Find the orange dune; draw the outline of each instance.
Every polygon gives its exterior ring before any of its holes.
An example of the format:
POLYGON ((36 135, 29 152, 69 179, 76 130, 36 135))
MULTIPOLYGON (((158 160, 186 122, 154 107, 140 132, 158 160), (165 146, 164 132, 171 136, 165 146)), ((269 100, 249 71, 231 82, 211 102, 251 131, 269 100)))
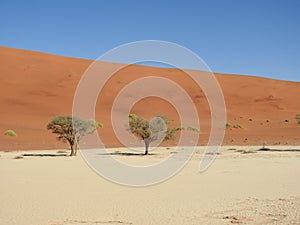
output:
MULTIPOLYGON (((0 150, 53 149, 67 147, 67 144, 55 141, 55 136, 46 130, 46 125, 54 115, 71 114, 74 94, 78 83, 83 74, 92 62, 91 60, 79 59, 53 55, 31 51, 0 47, 0 110, 1 114, 0 127, 0 150), (17 133, 18 137, 10 137, 3 134, 7 129, 12 129, 17 133)), ((297 98, 300 94, 300 82, 282 81, 251 76, 222 74, 216 73, 216 77, 222 89, 227 109, 227 121, 233 125, 240 124, 243 128, 231 128, 226 130, 224 145, 260 145, 264 143, 268 145, 300 145, 300 128, 295 119, 295 115, 300 112, 300 106, 297 98)), ((188 92, 197 109, 201 123, 201 129, 199 145, 207 144, 210 132, 210 112, 208 103, 203 92, 185 73, 178 69, 170 69, 133 65, 129 65, 116 73, 106 84, 99 95, 96 107, 96 120, 104 123, 104 127, 98 131, 106 147, 117 147, 122 145, 115 136, 110 120, 112 104, 116 96, 125 85, 140 77, 157 76, 167 78, 177 83, 188 92)), ((164 114, 169 117, 172 125, 179 125, 179 116, 174 107, 166 101, 155 97, 149 97, 139 101, 130 111, 144 117, 149 118, 157 114, 164 114)), ((117 64, 103 62, 103 70, 117 64)), ((170 142, 166 145, 174 145, 175 143, 170 142)))

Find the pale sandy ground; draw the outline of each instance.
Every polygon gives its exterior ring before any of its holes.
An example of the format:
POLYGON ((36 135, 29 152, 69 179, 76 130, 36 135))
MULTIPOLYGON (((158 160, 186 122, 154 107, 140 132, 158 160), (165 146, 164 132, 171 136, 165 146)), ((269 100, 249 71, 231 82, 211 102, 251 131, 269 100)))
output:
MULTIPOLYGON (((198 173, 198 167, 204 147, 200 147, 186 167, 174 177, 162 183, 146 187, 133 188, 120 185, 108 181, 91 170, 81 156, 75 158, 60 156, 55 157, 45 156, 26 156, 20 159, 14 158, 25 153, 44 154, 57 154, 57 150, 53 151, 0 152, 0 225, 78 225, 107 224, 111 225, 120 224, 145 225, 150 224, 160 225, 169 224, 187 225, 212 224, 300 224, 300 146, 273 146, 272 149, 298 150, 292 151, 252 152, 260 147, 236 147, 224 146, 213 165, 205 173, 198 173), (248 154, 238 150, 249 150, 248 154)), ((139 165, 155 163, 170 155, 173 149, 160 148, 153 151, 153 155, 147 156, 129 156, 121 155, 115 156, 120 160, 139 165)), ((127 149, 110 149, 111 152, 131 152, 127 149)))

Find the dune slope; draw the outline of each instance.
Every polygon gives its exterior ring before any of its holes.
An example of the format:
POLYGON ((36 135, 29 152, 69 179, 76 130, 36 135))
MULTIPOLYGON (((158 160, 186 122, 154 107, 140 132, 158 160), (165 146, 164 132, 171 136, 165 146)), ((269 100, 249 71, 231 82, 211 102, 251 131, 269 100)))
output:
MULTIPOLYGON (((55 136, 46 130, 46 125, 54 115, 71 114, 73 98, 78 82, 92 61, 88 60, 57 56, 38 52, 0 47, 0 111, 1 115, 0 126, 0 150, 37 149, 53 149, 67 147, 67 145, 56 141, 55 136), (17 133, 18 137, 9 137, 2 134, 8 129, 12 129, 17 133)), ((243 128, 230 128, 226 130, 226 134, 223 144, 238 145, 254 144, 259 145, 265 144, 294 145, 300 144, 300 126, 296 123, 295 115, 300 112, 300 106, 296 98, 300 95, 300 83, 275 80, 258 77, 239 75, 231 75, 215 73, 216 77, 222 89, 227 109, 227 120, 232 126, 240 124, 243 128)), ((206 145, 210 132, 210 112, 208 103, 203 92, 188 76, 178 69, 168 69, 134 65, 130 65, 119 71, 106 83, 99 96, 96 107, 96 119, 106 125, 98 132, 106 147, 116 147, 122 145, 115 136, 110 121, 112 103, 119 91, 129 83, 141 77, 154 76, 160 76, 174 81, 187 91, 195 104, 201 123, 201 133, 198 145, 206 145)), ((132 112, 150 118, 156 114, 166 114, 170 119, 172 125, 179 125, 179 115, 171 104, 159 98, 149 97, 140 101, 132 108, 132 112)), ((116 64, 103 62, 103 74, 108 69, 116 64)), ((169 141, 168 145, 176 144, 169 141)))

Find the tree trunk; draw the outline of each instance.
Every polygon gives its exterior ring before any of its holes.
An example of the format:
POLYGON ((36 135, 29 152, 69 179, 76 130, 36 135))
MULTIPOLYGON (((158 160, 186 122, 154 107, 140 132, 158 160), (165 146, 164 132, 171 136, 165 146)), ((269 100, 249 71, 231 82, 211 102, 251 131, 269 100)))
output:
POLYGON ((76 156, 76 150, 74 148, 74 144, 70 144, 71 152, 70 156, 76 156))
POLYGON ((79 145, 80 137, 76 137, 75 142, 75 155, 77 155, 79 145))
POLYGON ((77 156, 77 148, 78 150, 77 146, 75 146, 74 151, 74 156, 77 156))
POLYGON ((77 140, 74 145, 74 156, 78 155, 77 154, 78 149, 78 145, 77 140))
POLYGON ((148 150, 150 142, 150 140, 146 139, 144 140, 145 144, 145 153, 143 154, 148 155, 148 150))

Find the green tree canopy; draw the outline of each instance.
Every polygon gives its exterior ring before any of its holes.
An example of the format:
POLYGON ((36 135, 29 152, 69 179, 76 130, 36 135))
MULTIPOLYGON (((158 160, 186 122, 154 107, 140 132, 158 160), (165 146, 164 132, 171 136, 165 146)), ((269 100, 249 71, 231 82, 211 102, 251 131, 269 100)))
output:
POLYGON ((57 139, 62 141, 64 142, 68 142, 70 146, 71 152, 70 156, 75 156, 77 153, 78 145, 82 137, 86 135, 91 134, 97 130, 98 128, 103 126, 102 124, 97 122, 93 120, 87 120, 77 117, 76 117, 60 115, 53 118, 52 121, 47 124, 47 129, 52 131, 52 133, 57 134, 57 139))
POLYGON ((175 140, 177 131, 179 131, 183 129, 184 128, 179 127, 171 128, 169 125, 169 121, 167 117, 162 115, 159 115, 153 118, 149 121, 146 120, 139 116, 135 114, 130 114, 129 117, 129 130, 139 139, 144 141, 145 145, 145 155, 149 154, 148 153, 148 149, 151 142, 156 141, 160 141, 175 140))

